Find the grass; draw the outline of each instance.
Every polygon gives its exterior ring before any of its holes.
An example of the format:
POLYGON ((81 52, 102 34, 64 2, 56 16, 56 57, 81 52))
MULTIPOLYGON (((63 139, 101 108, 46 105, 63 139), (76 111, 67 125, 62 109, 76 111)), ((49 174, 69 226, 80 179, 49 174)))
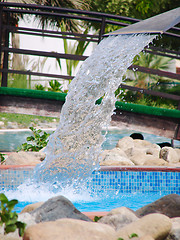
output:
POLYGON ((19 128, 29 128, 30 126, 34 126, 38 125, 42 123, 46 123, 57 122, 59 121, 59 119, 54 117, 48 117, 33 115, 20 114, 10 113, 2 113, 1 111, 0 116, 0 121, 5 123, 3 127, 7 127, 9 124, 10 123, 17 123, 19 128))

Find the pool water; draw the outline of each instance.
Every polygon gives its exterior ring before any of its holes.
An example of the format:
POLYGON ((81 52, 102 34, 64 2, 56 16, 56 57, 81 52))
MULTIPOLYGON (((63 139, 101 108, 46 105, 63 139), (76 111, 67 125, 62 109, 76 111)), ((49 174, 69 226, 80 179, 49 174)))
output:
MULTIPOLYGON (((113 209, 124 206, 129 208, 135 211, 140 208, 159 199, 167 194, 166 192, 162 192, 154 193, 153 192, 147 193, 141 193, 137 192, 131 193, 121 193, 109 192, 108 196, 105 195, 107 194, 101 193, 98 197, 96 196, 88 200, 79 200, 73 201, 72 199, 72 202, 77 209, 82 212, 97 212, 110 211, 113 209)), ((16 213, 17 212, 21 212, 23 208, 27 205, 33 203, 31 202, 19 202, 15 208, 16 213)))
MULTIPOLYGON (((26 138, 31 135, 31 131, 29 130, 24 130, 20 131, 14 130, 4 131, 0 130, 0 152, 3 152, 16 151, 19 146, 21 146, 22 143, 26 142, 26 138)), ((119 139, 120 139, 126 136, 128 136, 137 131, 124 129, 123 130, 113 129, 115 130, 111 129, 107 132, 106 138, 102 146, 103 149, 111 149, 115 147, 119 139)), ((146 140, 152 143, 156 143, 167 142, 171 143, 171 139, 146 133, 141 132, 139 132, 143 134, 145 140, 146 140)), ((175 147, 179 147, 180 149, 180 141, 174 141, 175 147)), ((52 130, 44 130, 48 133, 52 133, 54 131, 52 130)), ((105 134, 105 131, 103 131, 102 134, 105 134)))
POLYGON ((27 175, 31 178, 33 171, 24 170, 24 175, 19 175, 19 170, 9 170, 8 174, 3 170, 0 171, 1 179, 7 180, 7 185, 1 181, 0 189, 7 195, 8 199, 18 199, 19 203, 15 210, 19 212, 28 204, 47 201, 48 199, 59 195, 63 195, 71 201, 79 211, 87 212, 96 211, 109 211, 115 208, 123 206, 136 210, 166 195, 174 193, 176 194, 180 194, 180 172, 144 171, 130 171, 126 170, 120 171, 94 171, 91 178, 85 182, 82 183, 77 187, 70 186, 63 188, 61 183, 57 182, 51 186, 47 185, 41 183, 40 187, 33 184, 26 183, 27 175), (12 179, 7 179, 8 176, 12 177, 14 173, 13 184, 8 184, 12 179), (16 179, 20 177, 20 180, 16 179))

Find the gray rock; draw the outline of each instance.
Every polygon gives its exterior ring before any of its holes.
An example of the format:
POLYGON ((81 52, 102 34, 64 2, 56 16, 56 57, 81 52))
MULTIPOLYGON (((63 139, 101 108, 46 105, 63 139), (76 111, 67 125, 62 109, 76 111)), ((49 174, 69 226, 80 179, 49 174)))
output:
POLYGON ((180 218, 172 218, 172 227, 170 232, 167 238, 165 239, 168 240, 179 240, 180 238, 180 218))
POLYGON ((113 210, 109 212, 106 216, 102 217, 98 222, 99 223, 103 223, 109 225, 115 229, 116 230, 118 230, 126 225, 130 223, 138 220, 139 219, 132 210, 125 207, 121 207, 119 208, 113 209, 113 210))
POLYGON ((171 218, 178 217, 180 217, 180 195, 176 194, 171 194, 163 197, 154 202, 147 205, 139 209, 135 212, 138 217, 141 217, 151 213, 160 213, 165 215, 171 218))
POLYGON ((54 221, 58 219, 65 218, 69 218, 82 220, 87 221, 92 221, 88 217, 83 214, 77 209, 75 207, 68 199, 63 196, 58 196, 50 199, 43 204, 38 208, 29 213, 31 214, 35 217, 35 221, 38 223, 41 222, 50 221, 54 221))

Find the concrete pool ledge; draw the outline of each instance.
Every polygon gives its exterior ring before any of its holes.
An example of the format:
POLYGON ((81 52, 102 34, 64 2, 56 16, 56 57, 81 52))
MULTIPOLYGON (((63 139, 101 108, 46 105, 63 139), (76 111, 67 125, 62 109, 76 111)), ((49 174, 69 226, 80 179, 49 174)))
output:
MULTIPOLYGON (((156 171, 163 172, 180 172, 180 167, 172 167, 150 166, 103 166, 97 171, 139 171, 158 172, 156 171)), ((2 170, 11 169, 28 169, 26 168, 30 169, 34 169, 35 165, 0 165, 0 169, 2 170)))

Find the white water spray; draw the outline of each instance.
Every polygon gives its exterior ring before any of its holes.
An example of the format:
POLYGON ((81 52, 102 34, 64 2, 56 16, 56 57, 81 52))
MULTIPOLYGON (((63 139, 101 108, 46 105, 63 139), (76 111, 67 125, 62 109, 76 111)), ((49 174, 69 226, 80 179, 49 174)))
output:
POLYGON ((134 56, 141 52, 145 46, 146 46, 152 41, 155 36, 142 34, 137 35, 125 35, 111 36, 101 41, 101 42, 96 48, 93 54, 84 62, 75 78, 73 80, 70 85, 65 104, 63 106, 61 112, 59 125, 56 131, 51 136, 47 148, 46 147, 47 156, 43 163, 35 168, 35 179, 45 182, 57 182, 55 181, 68 182, 87 177, 91 174, 93 170, 99 167, 99 156, 104 138, 101 133, 103 128, 109 125, 115 106, 116 99, 114 93, 122 81, 122 77, 125 73, 127 69, 131 64, 134 56), (95 102, 102 97, 102 101, 99 105, 95 102))

